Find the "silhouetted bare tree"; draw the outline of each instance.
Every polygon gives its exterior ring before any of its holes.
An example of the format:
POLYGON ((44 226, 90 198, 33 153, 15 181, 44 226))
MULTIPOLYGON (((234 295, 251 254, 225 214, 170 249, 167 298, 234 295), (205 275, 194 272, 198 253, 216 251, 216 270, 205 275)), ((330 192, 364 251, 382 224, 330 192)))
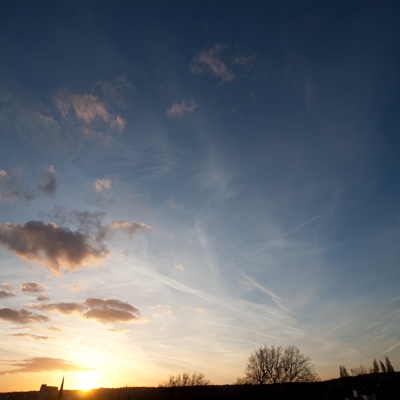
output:
POLYGON ((386 371, 387 373, 386 368, 382 361, 379 361, 380 367, 380 369, 382 373, 386 373, 386 371))
POLYGON ((391 362, 388 357, 389 356, 385 356, 385 360, 386 372, 394 372, 394 369, 391 362))
POLYGON ((314 366, 309 358, 302 354, 296 346, 289 346, 284 348, 265 345, 255 350, 250 356, 247 362, 245 382, 255 384, 279 383, 284 382, 310 382, 319 379, 314 371, 314 366))
POLYGON ((342 365, 339 367, 340 371, 340 378, 349 377, 349 374, 345 366, 343 365, 342 365))
POLYGON ((211 384, 210 380, 206 379, 204 374, 199 372, 193 372, 192 374, 185 372, 181 374, 175 375, 171 375, 166 381, 159 384, 159 387, 172 387, 195 386, 202 386, 211 384))
POLYGON ((355 376, 360 375, 364 375, 368 373, 367 368, 365 366, 361 365, 359 367, 353 368, 351 370, 352 375, 355 376))
POLYGON ((371 373, 378 373, 380 372, 378 363, 376 359, 373 360, 373 365, 371 371, 371 373))

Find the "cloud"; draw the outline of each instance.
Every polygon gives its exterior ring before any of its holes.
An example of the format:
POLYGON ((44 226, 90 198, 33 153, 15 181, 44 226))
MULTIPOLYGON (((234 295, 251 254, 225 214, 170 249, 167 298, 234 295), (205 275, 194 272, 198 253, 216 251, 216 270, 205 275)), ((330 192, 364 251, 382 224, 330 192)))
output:
POLYGON ((37 322, 41 323, 42 322, 46 322, 50 320, 48 317, 22 309, 1 308, 0 311, 0 319, 13 323, 18 324, 24 324, 37 322))
POLYGON ((60 93, 54 100, 57 108, 59 112, 64 119, 72 115, 80 125, 83 133, 87 134, 89 136, 93 136, 93 134, 98 134, 101 132, 95 130, 99 127, 98 123, 103 124, 109 129, 121 132, 125 129, 126 125, 125 119, 119 115, 114 116, 109 110, 106 104, 99 99, 98 97, 91 94, 78 94, 60 93))
POLYGON ((212 75, 220 79, 221 84, 232 81, 235 77, 235 75, 228 65, 222 54, 227 47, 220 44, 216 44, 208 49, 200 50, 195 56, 190 68, 191 68, 192 73, 207 73, 212 75))
POLYGON ((66 371, 82 371, 87 369, 79 366, 75 364, 69 363, 62 359, 53 358, 45 357, 36 357, 23 360, 18 362, 14 362, 12 365, 15 369, 8 370, 0 372, 0 375, 21 373, 34 372, 51 371, 55 370, 66 371))
POLYGON ((179 263, 175 265, 174 268, 178 270, 183 271, 186 269, 186 265, 183 263, 179 263))
POLYGON ((84 314, 85 318, 94 319, 98 321, 103 323, 114 322, 128 322, 133 320, 137 320, 139 316, 139 310, 129 304, 117 299, 104 299, 88 298, 85 303, 88 309, 84 314))
POLYGON ((21 285, 21 291, 24 293, 30 293, 30 294, 34 293, 34 294, 42 292, 46 290, 47 289, 43 284, 32 282, 26 282, 21 285))
POLYGON ((22 337, 31 338, 35 340, 47 340, 51 337, 46 336, 42 336, 38 335, 23 333, 17 333, 15 334, 10 334, 7 336, 18 337, 22 337))
POLYGON ((49 299, 49 297, 42 294, 41 294, 37 296, 36 299, 38 301, 48 301, 49 299))
POLYGON ((0 170, 0 182, 4 181, 7 177, 8 176, 7 171, 3 170, 0 170))
POLYGON ((52 313, 57 313, 61 315, 71 315, 75 314, 80 315, 84 312, 86 308, 83 304, 79 303, 69 302, 71 303, 60 302, 62 303, 53 303, 37 306, 35 307, 38 309, 52 313))
POLYGON ((183 101, 179 103, 174 102, 166 111, 167 116, 170 118, 182 118, 188 114, 193 112, 195 109, 199 107, 199 104, 193 101, 183 101))
POLYGON ((83 318, 88 319, 93 319, 101 323, 124 322, 130 322, 135 321, 139 318, 140 314, 139 310, 129 304, 118 299, 106 299, 88 298, 84 303, 77 303, 73 302, 69 303, 56 303, 37 305, 36 308, 41 310, 59 314, 62 315, 78 315, 83 318))
POLYGON ((152 229, 151 226, 147 225, 147 224, 130 221, 112 221, 109 225, 110 229, 114 230, 120 230, 127 234, 127 235, 132 236, 134 233, 142 231, 148 231, 152 229))
POLYGON ((242 279, 242 283, 243 283, 252 287, 255 289, 257 289, 264 294, 269 297, 274 302, 277 307, 286 313, 292 315, 293 313, 289 308, 285 306, 283 300, 276 294, 275 293, 259 284, 255 279, 243 273, 241 273, 242 279))
POLYGON ((97 179, 94 181, 94 185, 95 189, 97 192, 101 192, 104 190, 110 190, 111 188, 112 180, 108 178, 105 178, 101 179, 97 179))
POLYGON ((11 284, 7 283, 5 283, 1 285, 0 290, 0 299, 11 297, 15 296, 14 289, 14 288, 11 284))
POLYGON ((72 271, 77 270, 84 266, 89 265, 104 259, 107 254, 107 248, 99 242, 96 246, 90 242, 86 236, 80 232, 59 227, 52 223, 46 224, 40 221, 30 221, 24 224, 0 223, 0 244, 21 258, 36 261, 49 267, 54 273, 59 274, 62 268, 72 271))
POLYGON ((52 197, 55 193, 57 188, 56 174, 56 169, 52 166, 48 166, 41 171, 41 176, 39 186, 42 191, 46 194, 52 197))

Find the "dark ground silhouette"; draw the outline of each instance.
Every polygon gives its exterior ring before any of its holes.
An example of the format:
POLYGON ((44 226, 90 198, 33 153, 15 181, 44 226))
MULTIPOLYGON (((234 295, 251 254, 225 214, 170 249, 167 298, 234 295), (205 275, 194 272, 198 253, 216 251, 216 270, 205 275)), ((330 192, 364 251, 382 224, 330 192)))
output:
MULTIPOLYGON (((400 372, 380 374, 370 374, 353 377, 340 378, 328 381, 308 383, 292 383, 261 385, 219 385, 184 387, 128 387, 116 389, 97 389, 87 392, 83 392, 76 390, 64 390, 63 400, 229 400, 288 400, 292 399, 325 400, 365 399, 372 400, 390 400, 400 398, 400 372), (359 397, 355 397, 355 391, 359 397)), ((17 400, 39 400, 39 390, 30 392, 21 392, 3 393, 0 399, 17 400)))

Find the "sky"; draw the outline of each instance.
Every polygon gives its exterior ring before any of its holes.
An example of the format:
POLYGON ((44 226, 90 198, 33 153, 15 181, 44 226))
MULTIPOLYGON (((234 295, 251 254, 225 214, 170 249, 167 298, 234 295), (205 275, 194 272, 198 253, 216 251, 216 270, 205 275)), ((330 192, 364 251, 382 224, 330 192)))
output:
POLYGON ((350 369, 389 357, 396 371, 400 369, 400 143, 398 111, 400 107, 400 7, 397 1, 254 1, 218 0, 186 1, 51 1, 3 0, 0 7, 0 391, 39 390, 41 383, 58 386, 65 374, 65 389, 96 387, 153 386, 180 372, 201 372, 215 384, 231 384, 244 375, 248 357, 257 347, 295 345, 312 360, 320 379, 338 378, 340 364, 350 369))

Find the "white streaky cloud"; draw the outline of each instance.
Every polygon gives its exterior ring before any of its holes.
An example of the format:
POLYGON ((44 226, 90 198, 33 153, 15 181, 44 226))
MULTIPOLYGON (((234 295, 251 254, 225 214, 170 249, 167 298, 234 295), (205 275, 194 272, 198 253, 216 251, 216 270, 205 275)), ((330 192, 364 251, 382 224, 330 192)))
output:
POLYGON ((220 83, 223 84, 231 81, 235 78, 235 74, 231 70, 224 59, 222 54, 227 47, 220 44, 215 44, 215 45, 207 49, 199 51, 194 58, 193 62, 191 65, 191 71, 194 73, 207 73, 212 75, 220 79, 220 83))
POLYGON ((97 179, 94 181, 94 185, 95 189, 97 192, 101 192, 105 190, 111 190, 112 180, 108 178, 103 178, 101 179, 97 179))
POLYGON ((286 313, 293 315, 293 313, 289 308, 285 306, 281 298, 272 291, 259 284, 254 278, 250 277, 243 273, 241 273, 242 279, 243 277, 242 283, 248 284, 249 285, 256 289, 257 289, 266 295, 271 298, 271 300, 275 303, 277 307, 286 313))
POLYGON ((400 342, 398 342, 396 343, 385 350, 382 355, 385 355, 389 353, 394 350, 400 346, 400 342))
POLYGON ((167 116, 172 119, 173 118, 182 118, 188 114, 192 113, 196 109, 199 107, 199 104, 194 101, 185 101, 185 100, 179 103, 175 102, 166 110, 166 112, 167 116))

